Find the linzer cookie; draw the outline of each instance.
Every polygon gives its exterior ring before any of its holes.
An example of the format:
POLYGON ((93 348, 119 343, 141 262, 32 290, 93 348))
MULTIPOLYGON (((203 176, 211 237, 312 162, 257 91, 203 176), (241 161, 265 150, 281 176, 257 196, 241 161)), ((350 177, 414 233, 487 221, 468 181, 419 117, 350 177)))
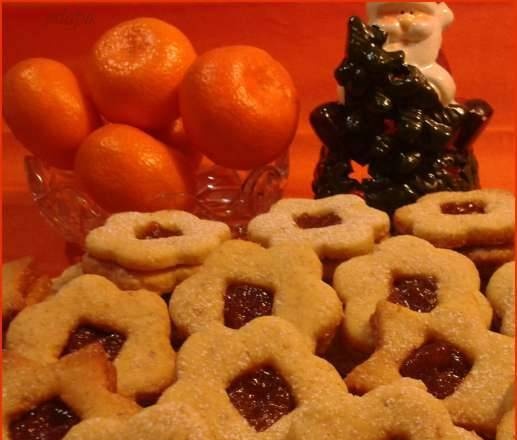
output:
POLYGON ((129 212, 112 215, 107 221, 105 225, 90 232, 86 239, 86 247, 88 254, 98 259, 116 263, 125 268, 134 270, 151 271, 170 268, 180 265, 196 265, 201 264, 211 251, 224 241, 230 238, 230 229, 226 224, 207 220, 202 220, 187 212, 170 210, 151 213, 143 213, 129 212))
POLYGON ((379 301, 386 300, 413 311, 418 317, 439 312, 443 309, 462 311, 472 320, 476 320, 487 329, 490 325, 493 311, 486 299, 479 291, 479 276, 473 263, 467 258, 460 254, 450 250, 436 248, 428 242, 412 236, 399 236, 385 240, 377 246, 371 254, 354 258, 340 265, 336 271, 334 278, 334 286, 344 305, 343 334, 344 340, 359 350, 370 352, 374 347, 374 333, 371 323, 371 318, 379 301))
POLYGON ((317 200, 301 199, 283 199, 276 203, 268 213, 260 215, 251 220, 248 226, 248 237, 252 240, 269 247, 277 244, 288 243, 302 243, 311 246, 323 262, 339 262, 357 255, 365 254, 371 251, 375 243, 383 239, 389 232, 389 217, 384 212, 368 207, 360 197, 353 195, 338 195, 317 200))
POLYGON ((497 428, 496 440, 515 440, 515 408, 513 408, 505 414, 501 420, 497 428))
POLYGON ((7 348, 30 359, 44 363, 53 363, 66 354, 79 350, 95 341, 100 342, 108 355, 113 362, 117 372, 117 389, 120 394, 139 399, 150 395, 159 393, 172 382, 173 378, 175 354, 170 345, 170 320, 165 303, 156 295, 152 295, 145 291, 123 292, 107 279, 94 275, 83 275, 66 284, 57 294, 46 301, 35 305, 22 311, 12 322, 7 335, 7 348))
POLYGON ((487 287, 487 297, 493 308, 499 324, 495 330, 503 334, 510 336, 515 336, 515 263, 511 262, 504 265, 496 271, 490 280, 487 287))
POLYGON ((498 246, 482 247, 477 246, 461 248, 456 250, 469 258, 476 266, 480 275, 482 292, 485 292, 487 284, 491 277, 497 269, 506 263, 514 260, 514 244, 510 242, 510 244, 498 246))
POLYGON ((60 275, 56 277, 51 280, 51 288, 54 293, 58 291, 68 283, 74 279, 84 274, 82 267, 80 263, 77 263, 64 269, 60 275))
POLYGON ((388 439, 421 440, 473 440, 478 439, 477 435, 455 427, 443 403, 428 394, 420 382, 409 379, 402 379, 392 384, 381 386, 361 397, 354 397, 352 401, 346 396, 337 396, 332 400, 324 403, 324 409, 320 406, 311 411, 310 404, 302 417, 295 420, 286 440, 341 439, 373 440, 388 439))
POLYGON ((399 208, 394 214, 394 226, 399 233, 406 234, 411 234, 424 239, 439 247, 454 249, 464 254, 473 260, 481 275, 483 284, 487 282, 492 273, 501 265, 514 259, 513 249, 515 214, 515 200, 514 195, 506 191, 494 189, 485 189, 466 192, 442 192, 427 195, 421 198, 414 204, 399 208))
POLYGON ((214 248, 231 237, 229 227, 224 223, 200 219, 188 212, 171 210, 151 213, 141 213, 131 212, 112 215, 107 221, 105 225, 90 232, 86 240, 87 255, 82 260, 82 271, 101 275, 108 278, 121 288, 131 290, 144 288, 159 293, 173 290, 175 286, 193 273, 214 248))
POLYGON ((133 417, 123 420, 112 418, 99 418, 86 421, 74 427, 68 434, 65 440, 192 440, 215 440, 215 437, 211 434, 206 425, 199 415, 186 405, 173 402, 166 404, 158 405, 145 409, 133 417))
POLYGON ((193 407, 208 424, 217 438, 228 440, 257 439, 266 438, 272 440, 284 439, 293 422, 299 418, 303 419, 307 407, 318 408, 320 403, 337 401, 339 395, 347 395, 346 387, 339 375, 330 364, 312 354, 301 334, 288 321, 275 317, 259 317, 238 330, 229 329, 219 324, 215 324, 191 336, 184 344, 178 356, 177 369, 178 381, 163 394, 158 405, 172 401, 185 403, 193 407))
POLYGON ((427 391, 445 404, 455 424, 493 438, 508 394, 513 392, 514 368, 514 338, 491 332, 479 325, 479 322, 458 311, 445 309, 424 315, 418 320, 410 309, 385 301, 379 304, 373 319, 376 330, 376 349, 369 359, 355 368, 345 379, 348 386, 357 393, 365 393, 379 386, 391 383, 403 377, 408 377, 421 380, 427 386, 427 391))
POLYGON ((116 372, 100 346, 94 344, 81 351, 67 355, 54 364, 42 365, 11 352, 4 352, 3 363, 3 404, 2 408, 3 436, 4 440, 61 440, 73 426, 80 426, 90 419, 101 417, 116 417, 129 416, 138 412, 140 408, 132 401, 115 393, 116 385, 116 372))
POLYGON ((214 323, 220 323, 230 328, 237 329, 257 317, 271 315, 283 318, 295 325, 301 333, 305 335, 310 346, 324 349, 330 341, 341 320, 341 304, 333 289, 321 280, 322 268, 318 257, 308 246, 293 244, 285 244, 274 246, 267 250, 254 243, 237 240, 232 240, 224 243, 211 254, 197 273, 178 286, 173 293, 170 303, 170 313, 176 327, 182 336, 186 337, 214 323))
POLYGON ((8 326, 9 322, 25 307, 39 302, 46 298, 51 293, 50 284, 50 280, 48 276, 38 273, 33 257, 26 257, 2 264, 2 316, 4 331, 8 326))
POLYGON ((154 271, 138 271, 124 268, 115 263, 99 260, 87 254, 83 256, 81 264, 84 273, 96 274, 107 278, 114 283, 121 289, 126 290, 132 290, 145 289, 153 292, 160 293, 171 291, 181 282, 196 272, 199 266, 180 265, 169 269, 165 269, 154 271))

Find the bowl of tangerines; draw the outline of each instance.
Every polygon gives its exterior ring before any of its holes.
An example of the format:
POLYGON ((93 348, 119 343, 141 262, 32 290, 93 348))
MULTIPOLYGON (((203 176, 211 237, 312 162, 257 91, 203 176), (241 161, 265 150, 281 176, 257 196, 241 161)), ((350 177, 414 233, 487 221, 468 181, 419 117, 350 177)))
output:
POLYGON ((268 209, 281 195, 288 171, 288 149, 296 131, 299 113, 299 101, 292 79, 283 66, 262 49, 249 46, 220 47, 198 55, 188 38, 175 26, 154 18, 139 18, 117 24, 94 41, 81 71, 73 71, 58 60, 35 58, 23 60, 9 70, 4 79, 4 117, 13 134, 33 155, 26 158, 27 177, 34 199, 42 213, 68 241, 80 245, 88 231, 102 223, 110 213, 122 211, 153 211, 163 209, 185 209, 204 217, 226 221, 239 233, 249 218, 268 209))

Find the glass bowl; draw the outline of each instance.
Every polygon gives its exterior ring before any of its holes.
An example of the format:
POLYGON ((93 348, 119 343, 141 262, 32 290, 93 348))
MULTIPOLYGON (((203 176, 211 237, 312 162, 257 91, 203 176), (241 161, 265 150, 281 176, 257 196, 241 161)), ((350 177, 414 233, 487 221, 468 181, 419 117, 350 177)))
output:
MULTIPOLYGON (((243 237, 246 232, 246 226, 250 219, 259 214, 268 211, 272 204, 279 200, 282 196, 289 172, 289 150, 267 165, 248 171, 240 171, 229 169, 213 164, 204 167, 197 172, 195 190, 192 194, 157 194, 157 198, 165 198, 173 209, 178 198, 188 198, 191 212, 201 218, 225 222, 230 226, 235 237, 243 237)), ((26 156, 25 167, 28 184, 34 201, 42 215, 51 225, 68 243, 80 246, 84 246, 84 240, 89 231, 103 224, 111 213, 101 208, 79 185, 73 171, 62 170, 50 166, 34 156, 26 156)))

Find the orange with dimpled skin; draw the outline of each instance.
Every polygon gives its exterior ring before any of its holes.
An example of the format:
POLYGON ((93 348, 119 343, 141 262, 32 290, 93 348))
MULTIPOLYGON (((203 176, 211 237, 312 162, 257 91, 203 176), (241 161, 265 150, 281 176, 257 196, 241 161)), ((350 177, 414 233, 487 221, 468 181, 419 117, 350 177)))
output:
POLYGON ((177 90, 187 70, 196 57, 195 51, 187 37, 175 27, 163 21, 153 18, 142 17, 120 23, 103 34, 96 43, 93 49, 86 77, 94 102, 105 118, 111 122, 125 123, 143 129, 154 129, 163 127, 178 117, 177 90))
POLYGON ((4 80, 4 98, 3 109, 4 117, 16 138, 35 155, 58 167, 67 168, 72 167, 74 154, 81 143, 98 124, 98 119, 89 102, 81 90, 78 79, 68 67, 57 61, 44 58, 31 58, 20 62, 11 68, 7 73, 4 80))
POLYGON ((188 207, 190 199, 177 194, 191 194, 194 183, 189 162, 183 154, 168 147, 143 131, 127 125, 117 124, 108 124, 95 131, 85 139, 78 151, 75 162, 75 171, 81 183, 99 204, 110 211, 153 211, 172 208, 181 209, 188 207))
POLYGON ((180 103, 180 110, 186 133, 192 145, 214 162, 225 167, 237 169, 250 169, 266 164, 280 155, 287 149, 293 138, 297 127, 299 112, 298 96, 291 78, 286 69, 265 51, 251 46, 229 46, 212 50, 198 57, 186 74, 179 91, 180 103))

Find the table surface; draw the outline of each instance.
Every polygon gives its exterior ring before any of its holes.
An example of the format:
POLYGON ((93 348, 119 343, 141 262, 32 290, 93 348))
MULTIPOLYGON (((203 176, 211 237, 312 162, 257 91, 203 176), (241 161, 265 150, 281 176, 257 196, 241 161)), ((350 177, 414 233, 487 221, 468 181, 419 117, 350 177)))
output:
MULTIPOLYGON (((5 4, 3 8, 3 72, 22 59, 33 56, 52 57, 67 63, 73 68, 81 64, 81 58, 100 34, 115 23, 137 16, 156 16, 176 25, 188 35, 199 53, 214 47, 231 44, 250 44, 266 49, 290 71, 301 96, 302 109, 299 129, 291 150, 291 171, 285 195, 289 197, 311 197, 310 185, 314 166, 318 157, 320 145, 308 124, 308 114, 316 105, 334 99, 336 88, 332 72, 343 56, 347 16, 364 14, 363 2, 326 2, 288 1, 279 4, 209 1, 202 2, 181 2, 162 4, 132 3, 122 8, 118 5, 82 3, 71 6, 46 4, 34 5, 5 4)), ((513 60, 515 44, 511 34, 513 16, 511 2, 486 3, 481 1, 474 6, 454 2, 455 22, 444 34, 444 49, 458 86, 458 97, 483 97, 495 108, 495 115, 488 128, 476 142, 475 151, 480 161, 481 186, 514 190, 514 151, 515 131, 512 101, 514 77, 513 60)), ((65 243, 49 226, 39 214, 32 202, 24 179, 23 158, 27 153, 4 127, 2 134, 3 148, 2 172, 3 216, 3 261, 27 255, 33 255, 48 273, 56 274, 68 264, 65 254, 65 243)))

